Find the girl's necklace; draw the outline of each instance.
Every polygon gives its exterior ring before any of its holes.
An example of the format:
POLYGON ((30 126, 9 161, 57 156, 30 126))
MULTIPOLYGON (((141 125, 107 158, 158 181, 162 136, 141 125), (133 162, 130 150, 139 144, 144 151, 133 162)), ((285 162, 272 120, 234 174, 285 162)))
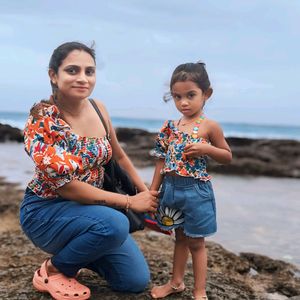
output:
POLYGON ((189 122, 183 124, 180 124, 181 122, 182 119, 180 119, 177 126, 179 126, 179 124, 182 126, 185 126, 194 122, 196 123, 194 127, 193 128, 192 135, 190 136, 194 139, 198 138, 198 135, 199 127, 201 123, 205 118, 204 115, 200 115, 202 116, 196 118, 189 122))
MULTIPOLYGON (((204 119, 204 117, 202 114, 201 116, 193 119, 192 120, 185 123, 180 123, 182 122, 182 118, 179 120, 178 125, 178 126, 180 125, 184 127, 185 126, 195 122, 197 123, 197 121, 202 120, 204 119)), ((198 122, 200 123, 202 121, 198 122)))
POLYGON ((196 119, 194 119, 191 121, 185 123, 181 123, 182 119, 180 119, 178 124, 179 124, 184 127, 185 126, 190 124, 194 122, 196 119))

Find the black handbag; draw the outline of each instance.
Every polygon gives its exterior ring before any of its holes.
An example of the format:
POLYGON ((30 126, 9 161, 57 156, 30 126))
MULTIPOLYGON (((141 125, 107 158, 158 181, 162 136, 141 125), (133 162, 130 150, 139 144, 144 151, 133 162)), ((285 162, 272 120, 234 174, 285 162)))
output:
MULTIPOLYGON (((103 189, 108 191, 131 196, 138 194, 135 187, 127 173, 120 166, 114 159, 111 159, 104 167, 105 170, 104 177, 103 189)), ((139 230, 143 230, 145 225, 145 220, 144 222, 145 217, 144 213, 137 213, 130 209, 127 210, 123 209, 117 209, 126 215, 129 221, 129 232, 131 233, 139 230)), ((93 99, 89 99, 91 103, 95 109, 97 113, 100 118, 108 136, 109 138, 108 129, 101 113, 98 107, 93 99)))
MULTIPOLYGON (((120 166, 115 160, 111 159, 104 167, 105 171, 104 176, 103 190, 109 191, 121 194, 127 194, 131 196, 136 194, 136 189, 126 172, 120 166)), ((137 213, 130 209, 127 210, 123 209, 117 209, 126 215, 129 221, 129 232, 131 233, 140 230, 144 230, 144 219, 145 217, 143 213, 137 213)))

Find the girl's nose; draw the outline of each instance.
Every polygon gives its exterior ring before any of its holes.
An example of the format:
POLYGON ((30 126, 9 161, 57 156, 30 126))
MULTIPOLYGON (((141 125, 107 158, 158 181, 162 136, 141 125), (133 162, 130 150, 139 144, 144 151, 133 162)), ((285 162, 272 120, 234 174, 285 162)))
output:
POLYGON ((187 106, 189 104, 187 100, 186 99, 182 99, 181 105, 183 106, 187 106))

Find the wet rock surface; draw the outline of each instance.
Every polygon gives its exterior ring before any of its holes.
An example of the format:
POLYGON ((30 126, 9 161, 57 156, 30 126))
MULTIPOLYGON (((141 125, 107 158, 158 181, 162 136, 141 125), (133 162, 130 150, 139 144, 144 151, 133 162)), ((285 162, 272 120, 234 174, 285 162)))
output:
MULTIPOLYGON (((251 253, 243 253, 237 255, 228 251, 218 244, 209 242, 207 246, 208 252, 208 267, 207 292, 210 300, 225 299, 292 299, 296 300, 300 298, 300 270, 290 264, 278 260, 274 260, 262 255, 251 253)), ((48 255, 40 250, 36 249, 20 229, 18 221, 18 207, 24 193, 14 185, 6 183, 0 178, 0 299, 20 300, 51 299, 50 295, 37 292, 33 289, 31 281, 34 272, 48 255)), ((152 278, 152 284, 161 284, 168 281, 172 267, 172 257, 174 241, 172 237, 162 235, 152 231, 146 230, 133 234, 144 253, 149 264, 152 278)), ((104 280, 94 273, 84 270, 78 279, 92 290, 92 299, 123 299, 127 300, 136 299, 151 299, 149 292, 150 286, 144 293, 136 294, 115 293, 109 288, 104 280)), ((165 299, 191 299, 193 285, 192 266, 190 259, 189 261, 185 277, 186 289, 183 293, 171 295, 165 299)))

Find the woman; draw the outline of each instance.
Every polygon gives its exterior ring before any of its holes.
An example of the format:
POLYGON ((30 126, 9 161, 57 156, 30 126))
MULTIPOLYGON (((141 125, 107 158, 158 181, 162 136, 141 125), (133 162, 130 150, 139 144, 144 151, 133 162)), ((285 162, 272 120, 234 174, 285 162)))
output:
POLYGON ((96 67, 94 50, 81 43, 70 42, 61 45, 54 51, 49 64, 49 75, 53 93, 49 101, 35 105, 32 109, 24 131, 25 149, 36 165, 34 177, 27 187, 20 211, 20 222, 25 233, 36 246, 53 255, 51 259, 47 259, 35 273, 33 279, 33 285, 37 290, 49 292, 54 299, 88 299, 91 291, 75 279, 80 268, 88 268, 98 273, 107 280, 112 289, 119 291, 138 292, 145 288, 149 280, 149 271, 143 255, 128 232, 129 225, 126 216, 112 207, 130 209, 139 212, 155 212, 157 207, 157 192, 150 192, 138 175, 129 159, 120 146, 107 111, 101 102, 95 101, 109 129, 107 133, 89 98, 96 81, 96 67), (104 171, 103 166, 113 156, 128 173, 140 193, 134 196, 121 195, 102 190, 104 171))

